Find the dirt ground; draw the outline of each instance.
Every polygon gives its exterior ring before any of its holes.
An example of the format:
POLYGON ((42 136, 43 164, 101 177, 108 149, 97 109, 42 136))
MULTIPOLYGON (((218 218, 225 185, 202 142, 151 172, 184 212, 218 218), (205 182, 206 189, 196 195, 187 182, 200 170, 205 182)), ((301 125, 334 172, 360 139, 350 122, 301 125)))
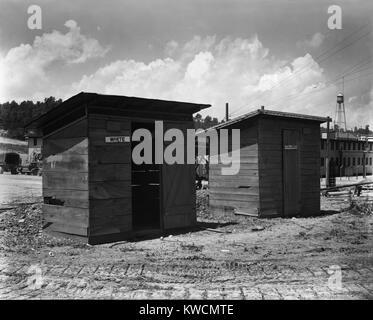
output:
POLYGON ((14 209, 0 211, 0 297, 7 299, 64 299, 68 298, 119 299, 277 299, 373 299, 373 222, 372 207, 362 200, 350 201, 344 198, 321 198, 322 212, 318 217, 283 219, 259 219, 250 217, 230 215, 214 216, 209 212, 207 191, 203 190, 197 194, 198 228, 159 238, 90 246, 71 240, 56 238, 43 233, 40 204, 22 205, 14 209))

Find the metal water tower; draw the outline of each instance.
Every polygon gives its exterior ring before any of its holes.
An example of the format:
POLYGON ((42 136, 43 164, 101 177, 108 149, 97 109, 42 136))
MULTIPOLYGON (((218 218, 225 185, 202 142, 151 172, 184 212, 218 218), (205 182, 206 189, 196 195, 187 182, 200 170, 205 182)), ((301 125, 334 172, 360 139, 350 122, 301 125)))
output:
POLYGON ((337 138, 339 134, 339 133, 345 131, 347 131, 346 121, 346 117, 344 101, 344 95, 340 92, 337 96, 336 111, 334 123, 334 127, 336 134, 337 138))

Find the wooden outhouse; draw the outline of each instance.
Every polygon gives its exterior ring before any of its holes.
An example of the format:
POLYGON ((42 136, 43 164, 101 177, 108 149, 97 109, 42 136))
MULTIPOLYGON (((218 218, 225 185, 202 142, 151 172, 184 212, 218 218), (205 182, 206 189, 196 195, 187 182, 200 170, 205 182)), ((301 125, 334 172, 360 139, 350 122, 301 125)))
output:
POLYGON ((208 105, 91 93, 82 92, 70 98, 57 107, 33 121, 25 129, 38 130, 43 139, 42 155, 43 159, 43 215, 49 230, 58 233, 77 236, 91 244, 115 241, 139 235, 156 234, 168 229, 180 228, 193 226, 196 222, 195 199, 195 170, 193 164, 155 164, 134 164, 131 154, 133 149, 139 142, 131 141, 132 133, 139 128, 148 129, 152 134, 152 143, 153 161, 155 145, 154 139, 155 121, 163 121, 163 130, 174 128, 181 130, 186 137, 186 130, 194 128, 192 114, 211 105, 208 105))
POLYGON ((320 124, 327 121, 328 118, 268 110, 260 109, 214 127, 218 131, 222 129, 240 129, 240 139, 239 146, 240 156, 239 160, 240 166, 238 174, 223 175, 221 170, 224 164, 210 164, 209 175, 209 200, 211 211, 228 211, 260 217, 267 217, 280 216, 284 217, 295 216, 306 216, 317 214, 320 210, 320 124))

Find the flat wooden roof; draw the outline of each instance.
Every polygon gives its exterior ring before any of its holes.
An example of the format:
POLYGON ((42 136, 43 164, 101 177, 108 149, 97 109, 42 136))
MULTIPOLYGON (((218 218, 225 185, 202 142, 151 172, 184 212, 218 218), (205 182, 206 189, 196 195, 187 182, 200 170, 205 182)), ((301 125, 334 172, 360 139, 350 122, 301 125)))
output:
POLYGON ((245 120, 251 118, 258 116, 265 116, 276 117, 289 118, 301 120, 314 121, 321 123, 327 122, 332 120, 328 117, 323 117, 301 114, 293 113, 278 111, 262 109, 257 109, 257 110, 247 113, 241 116, 235 118, 224 123, 219 124, 213 127, 208 129, 220 129, 245 120))
POLYGON ((133 97, 114 95, 109 95, 85 92, 82 92, 64 101, 62 104, 28 123, 25 128, 35 127, 38 128, 42 127, 50 121, 62 116, 75 109, 76 107, 84 105, 89 106, 94 106, 107 111, 108 115, 114 109, 120 110, 135 111, 141 111, 151 113, 192 114, 211 106, 208 104, 201 104, 185 102, 164 100, 133 97))

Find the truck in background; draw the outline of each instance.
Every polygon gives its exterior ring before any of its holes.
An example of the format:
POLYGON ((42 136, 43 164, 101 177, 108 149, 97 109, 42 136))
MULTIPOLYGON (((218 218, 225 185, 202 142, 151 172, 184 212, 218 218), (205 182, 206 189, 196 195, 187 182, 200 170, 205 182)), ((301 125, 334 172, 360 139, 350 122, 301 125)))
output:
POLYGON ((0 153, 0 175, 4 172, 9 172, 12 174, 18 174, 19 171, 21 167, 21 163, 22 163, 20 154, 19 154, 15 152, 6 152, 4 153, 0 153))

